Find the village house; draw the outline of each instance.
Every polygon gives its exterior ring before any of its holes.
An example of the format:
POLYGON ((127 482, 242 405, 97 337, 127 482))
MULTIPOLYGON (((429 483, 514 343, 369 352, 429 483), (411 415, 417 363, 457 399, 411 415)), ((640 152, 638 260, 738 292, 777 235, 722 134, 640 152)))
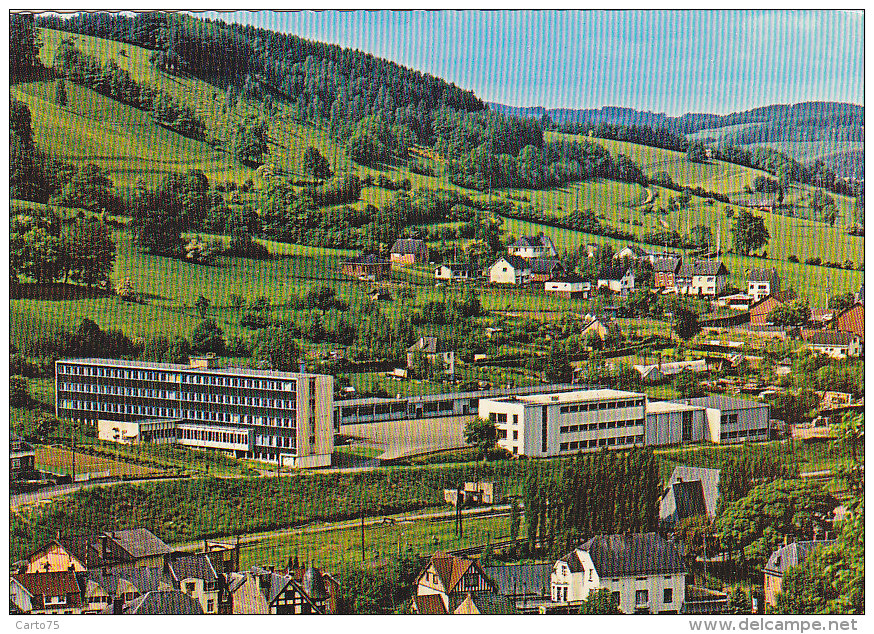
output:
POLYGON ((839 313, 833 320, 833 326, 836 330, 855 334, 859 339, 861 343, 864 343, 865 326, 864 325, 864 305, 861 303, 856 303, 851 307, 839 313))
POLYGON ((378 281, 390 279, 391 275, 391 262, 383 259, 377 255, 366 253, 344 261, 341 261, 340 268, 341 273, 354 277, 362 281, 378 281))
POLYGON ((484 571, 497 584, 500 594, 515 604, 516 611, 529 614, 538 613, 542 607, 550 607, 551 601, 551 574, 553 565, 548 563, 538 564, 509 564, 489 566, 484 567, 484 571))
POLYGON ((553 293, 563 295, 570 297, 587 297, 591 290, 591 282, 571 272, 570 274, 560 275, 544 281, 544 291, 548 293, 553 293))
POLYGON ((675 276, 677 293, 682 294, 708 296, 714 297, 721 293, 727 284, 729 272, 721 261, 701 260, 694 260, 693 262, 683 263, 679 268, 675 276))
POLYGON ((628 259, 633 260, 640 260, 647 259, 647 252, 638 246, 633 244, 626 244, 614 253, 613 259, 618 260, 628 259))
POLYGON ((10 575, 10 608, 13 613, 42 615, 49 614, 82 614, 82 593, 75 573, 72 569, 52 572, 39 572, 14 574, 10 575))
POLYGON ((781 592, 783 578, 790 568, 802 565, 815 549, 827 547, 835 543, 834 540, 824 540, 820 541, 811 541, 795 542, 782 546, 772 553, 764 568, 764 601, 767 606, 776 607, 778 596, 781 592))
POLYGON ((719 495, 719 486, 720 470, 697 467, 677 466, 673 471, 660 502, 659 513, 660 523, 671 530, 682 520, 698 515, 713 519, 716 514, 719 495))
POLYGON ((862 342, 859 336, 854 333, 832 330, 802 330, 801 334, 807 348, 816 353, 823 354, 836 359, 851 357, 858 357, 862 355, 862 342))
POLYGON ((548 258, 537 258, 530 260, 531 272, 531 281, 536 283, 545 282, 549 279, 564 274, 565 270, 560 260, 548 258))
POLYGON ((428 261, 428 247, 424 240, 418 239, 397 239, 390 250, 390 260, 393 264, 404 265, 411 265, 428 261))
POLYGON ((435 268, 434 275, 435 279, 443 281, 467 281, 476 279, 479 275, 479 270, 476 264, 468 263, 448 263, 439 265, 435 268))
POLYGON ((745 293, 736 293, 718 298, 713 304, 718 308, 726 308, 737 311, 748 311, 752 305, 756 301, 753 296, 745 293))
POLYGON ((451 375, 455 375, 455 352, 447 349, 442 344, 438 337, 428 336, 421 337, 411 346, 407 350, 407 368, 412 369, 417 354, 421 354, 432 364, 438 361, 442 362, 444 374, 451 375))
POLYGON ((589 315, 586 325, 580 330, 580 336, 584 341, 591 336, 595 335, 604 342, 610 335, 611 326, 618 331, 618 326, 615 326, 613 322, 605 316, 598 317, 589 315))
POLYGON ((413 599, 412 608, 414 613, 427 615, 442 614, 475 613, 471 604, 483 606, 488 604, 493 611, 496 604, 511 608, 506 599, 502 598, 497 585, 484 571, 479 561, 438 552, 434 554, 425 569, 416 579, 416 593, 413 599))
POLYGON ((546 258, 553 258, 557 256, 558 252, 551 238, 542 234, 538 236, 521 236, 518 240, 507 247, 507 254, 529 259, 546 258))
POLYGON ((170 547, 148 530, 140 528, 135 529, 80 535, 60 536, 33 552, 25 558, 27 562, 26 572, 31 573, 72 570, 78 572, 100 567, 109 569, 132 566, 139 567, 163 567, 166 556, 171 552, 170 547))
POLYGON ((15 434, 10 434, 9 454, 10 458, 10 482, 37 478, 39 475, 35 468, 35 448, 21 437, 15 434))
POLYGON ((642 365, 634 365, 633 367, 640 375, 642 381, 646 384, 656 384, 671 378, 684 372, 702 373, 708 371, 707 364, 705 359, 697 359, 695 360, 670 362, 642 365))
POLYGON ((653 288, 674 290, 676 287, 676 274, 681 264, 681 259, 678 257, 667 257, 657 259, 653 264, 653 288))
POLYGON ((103 610, 100 614, 125 615, 166 615, 179 616, 204 615, 201 605, 193 598, 180 590, 170 589, 164 590, 150 591, 128 603, 115 602, 103 610))
POLYGON ((781 280, 775 268, 769 269, 751 269, 747 271, 747 294, 752 296, 754 302, 757 302, 766 297, 781 291, 781 280))
POLYGON ((254 566, 248 571, 229 574, 229 589, 233 598, 233 614, 277 614, 281 615, 302 614, 327 614, 335 612, 336 600, 329 591, 330 586, 336 588, 336 584, 326 583, 326 575, 310 564, 300 576, 293 569, 282 573, 266 568, 254 566))
POLYGON ((779 306, 789 303, 797 297, 794 291, 790 289, 771 294, 753 305, 749 308, 750 323, 750 327, 769 326, 773 325, 769 315, 779 306))
POLYGON ((635 285, 635 277, 633 267, 615 263, 603 268, 598 274, 597 284, 599 288, 604 287, 615 293, 619 293, 625 295, 634 291, 635 285))
POLYGON ((600 535, 587 540, 555 563, 551 577, 551 596, 554 603, 574 604, 584 601, 590 593, 602 588, 607 588, 621 611, 627 614, 678 614, 683 608, 686 584, 686 568, 681 553, 675 544, 664 539, 657 532, 625 535, 600 535))
POLYGON ((531 282, 532 276, 532 271, 530 261, 517 255, 503 255, 493 264, 488 268, 488 278, 490 283, 495 284, 514 285, 519 286, 526 285, 531 282))

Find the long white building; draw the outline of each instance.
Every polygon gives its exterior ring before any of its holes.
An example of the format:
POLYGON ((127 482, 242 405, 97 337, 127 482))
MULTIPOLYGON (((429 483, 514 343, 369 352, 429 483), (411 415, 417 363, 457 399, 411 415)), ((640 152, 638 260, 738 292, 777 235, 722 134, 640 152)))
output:
POLYGON ((596 451, 602 447, 625 448, 644 445, 645 439, 646 395, 639 393, 605 389, 482 399, 479 403, 479 417, 495 421, 499 436, 498 445, 515 455, 541 457, 575 453, 579 451, 596 451))

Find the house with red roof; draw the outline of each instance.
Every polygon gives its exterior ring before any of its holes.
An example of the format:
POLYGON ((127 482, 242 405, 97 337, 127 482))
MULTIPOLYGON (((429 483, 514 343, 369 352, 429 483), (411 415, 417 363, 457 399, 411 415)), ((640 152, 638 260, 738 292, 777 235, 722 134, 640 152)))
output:
POLYGON ((82 614, 82 592, 75 572, 71 570, 53 572, 23 573, 10 575, 10 589, 11 607, 16 611, 23 614, 82 614))
POLYGON ((418 577, 416 581, 417 590, 412 605, 413 612, 417 614, 503 614, 515 612, 511 602, 501 595, 498 586, 486 573, 478 561, 439 552, 434 554, 426 568, 418 577))

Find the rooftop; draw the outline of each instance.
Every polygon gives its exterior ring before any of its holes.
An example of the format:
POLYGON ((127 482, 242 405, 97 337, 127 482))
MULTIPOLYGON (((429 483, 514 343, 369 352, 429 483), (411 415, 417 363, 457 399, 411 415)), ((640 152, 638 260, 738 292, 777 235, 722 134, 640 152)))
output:
POLYGON ((691 411, 695 411, 705 409, 701 406, 689 405, 684 403, 665 401, 650 401, 647 403, 646 410, 647 414, 654 413, 652 414, 691 411))
POLYGON ((682 557, 675 543, 665 540, 656 532, 638 534, 622 535, 615 534, 597 536, 578 546, 578 550, 588 552, 601 578, 651 574, 686 573, 686 568, 682 557))
MULTIPOLYGON (((580 390, 565 392, 524 395, 510 398, 510 400, 516 400, 531 404, 537 405, 559 403, 570 403, 605 400, 606 399, 615 399, 642 398, 646 394, 609 389, 595 389, 593 390, 580 390)), ((505 401, 509 399, 495 399, 505 401)))
POLYGON ((710 395, 708 396, 674 401, 678 402, 707 408, 723 410, 741 410, 763 408, 769 407, 767 404, 752 400, 729 397, 718 395, 710 395))
POLYGON ((307 373, 297 373, 234 367, 218 368, 212 368, 192 367, 191 365, 116 359, 96 358, 68 358, 58 360, 57 363, 70 364, 99 366, 179 372, 188 372, 196 374, 204 374, 289 379, 295 379, 311 377, 319 375, 307 373))

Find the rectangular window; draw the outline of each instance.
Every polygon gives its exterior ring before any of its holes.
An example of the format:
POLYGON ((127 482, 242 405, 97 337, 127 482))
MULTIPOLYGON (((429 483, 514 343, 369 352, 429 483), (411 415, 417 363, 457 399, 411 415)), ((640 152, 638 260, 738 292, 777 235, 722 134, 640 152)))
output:
POLYGON ((673 602, 673 591, 671 588, 667 588, 665 589, 664 590, 664 594, 663 603, 668 604, 669 604, 673 602))
POLYGON ((648 590, 637 590, 635 594, 635 598, 636 606, 645 606, 649 604, 648 590))

